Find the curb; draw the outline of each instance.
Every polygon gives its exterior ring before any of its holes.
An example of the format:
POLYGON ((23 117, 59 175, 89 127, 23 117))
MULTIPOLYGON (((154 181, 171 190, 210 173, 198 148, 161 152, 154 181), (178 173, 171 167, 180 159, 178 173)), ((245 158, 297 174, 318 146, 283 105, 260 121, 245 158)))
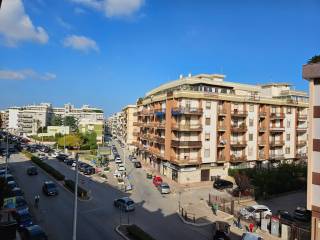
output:
POLYGON ((127 226, 130 224, 120 224, 122 225, 117 225, 119 226, 115 227, 116 234, 117 232, 123 239, 128 240, 132 240, 130 239, 126 236, 119 230, 120 226, 124 225, 127 226))
POLYGON ((179 211, 176 212, 183 223, 194 226, 199 227, 207 226, 213 224, 213 222, 205 223, 194 223, 187 221, 180 215, 179 211))
MULTIPOLYGON (((226 221, 233 219, 234 217, 234 216, 225 212, 218 210, 217 211, 217 212, 221 212, 225 214, 226 215, 228 216, 224 218, 222 219, 226 221)), ((212 209, 205 203, 204 202, 205 207, 209 210, 212 211, 212 209)))

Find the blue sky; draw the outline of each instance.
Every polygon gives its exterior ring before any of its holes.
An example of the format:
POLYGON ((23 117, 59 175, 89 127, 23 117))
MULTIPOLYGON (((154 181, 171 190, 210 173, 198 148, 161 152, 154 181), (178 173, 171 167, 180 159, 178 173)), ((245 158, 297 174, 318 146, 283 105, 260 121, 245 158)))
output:
POLYGON ((103 108, 107 115, 120 110, 125 105, 135 103, 136 99, 154 87, 171 80, 177 79, 179 74, 222 73, 227 76, 226 80, 245 83, 288 82, 296 85, 296 89, 307 90, 307 82, 301 79, 301 66, 312 56, 320 53, 320 13, 320 0, 288 0, 234 1, 150 0, 35 0, 31 1, 15 0, 4 0, 0 12, 0 101, 0 109, 15 105, 20 105, 43 102, 52 102, 55 106, 70 102, 78 106, 88 104, 103 108))

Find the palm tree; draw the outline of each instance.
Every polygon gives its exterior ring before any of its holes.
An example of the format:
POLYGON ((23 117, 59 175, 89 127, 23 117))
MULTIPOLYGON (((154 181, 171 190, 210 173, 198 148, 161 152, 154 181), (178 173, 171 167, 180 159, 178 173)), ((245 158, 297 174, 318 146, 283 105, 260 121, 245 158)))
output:
POLYGON ((320 63, 320 55, 316 55, 314 56, 308 60, 308 64, 316 63, 320 63))

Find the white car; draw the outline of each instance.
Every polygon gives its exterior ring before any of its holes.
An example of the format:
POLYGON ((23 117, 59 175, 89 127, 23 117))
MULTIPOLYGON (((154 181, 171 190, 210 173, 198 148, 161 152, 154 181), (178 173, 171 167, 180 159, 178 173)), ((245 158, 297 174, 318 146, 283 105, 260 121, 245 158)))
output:
POLYGON ((272 212, 271 211, 267 206, 263 205, 252 205, 254 206, 249 206, 240 210, 240 215, 246 219, 251 219, 260 220, 260 217, 265 218, 271 217, 272 216, 272 212))
POLYGON ((118 171, 126 171, 126 168, 123 166, 119 166, 118 169, 118 171))
POLYGON ((121 157, 120 159, 119 157, 115 159, 115 163, 117 164, 121 164, 122 162, 121 157))
POLYGON ((241 238, 241 240, 263 240, 263 238, 258 235, 254 233, 246 232, 248 233, 244 233, 241 238))

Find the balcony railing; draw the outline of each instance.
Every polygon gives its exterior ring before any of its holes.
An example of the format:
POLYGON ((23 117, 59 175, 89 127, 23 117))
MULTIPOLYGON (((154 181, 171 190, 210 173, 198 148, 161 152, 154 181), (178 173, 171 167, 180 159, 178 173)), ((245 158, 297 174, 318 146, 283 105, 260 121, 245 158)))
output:
POLYGON ((231 116, 234 117, 243 118, 247 117, 248 113, 247 111, 243 111, 235 109, 232 111, 231 112, 231 116))
POLYGON ((165 122, 159 122, 155 124, 155 128, 160 129, 165 129, 165 122))
POLYGON ((284 113, 271 113, 270 116, 271 120, 278 119, 282 119, 286 116, 285 115, 284 113))
POLYGON ((140 132, 133 132, 133 136, 138 137, 140 134, 140 132))
POLYGON ((261 118, 265 118, 267 114, 265 111, 260 111, 259 114, 260 119, 261 118))
POLYGON ((139 127, 143 125, 143 123, 141 122, 133 122, 133 126, 138 126, 139 127))
POLYGON ((245 162, 247 160, 247 156, 245 155, 239 156, 231 155, 230 160, 230 162, 245 162))
POLYGON ((219 149, 220 148, 224 148, 226 145, 227 141, 223 139, 218 139, 217 141, 219 149))
POLYGON ((201 148, 202 146, 202 142, 200 141, 189 141, 177 140, 173 140, 171 141, 171 145, 172 147, 181 148, 201 148))
POLYGON ((170 161, 178 165, 196 165, 201 164, 202 159, 199 155, 199 157, 180 156, 171 156, 170 159, 170 161))
POLYGON ((296 131, 301 132, 306 132, 307 131, 307 127, 305 126, 297 126, 296 131))
POLYGON ((226 126, 223 124, 218 124, 217 129, 218 131, 222 132, 226 131, 226 126))
POLYGON ((284 132, 285 130, 286 129, 282 126, 270 126, 270 132, 284 132))
POLYGON ((273 141, 270 141, 270 147, 276 147, 283 146, 284 145, 284 141, 282 140, 277 140, 273 141))
POLYGON ((270 159, 279 159, 279 160, 284 158, 284 154, 282 153, 271 153, 270 155, 270 159))
POLYGON ((264 140, 258 140, 258 145, 261 146, 265 146, 266 145, 266 141, 264 140))
POLYGON ((172 124, 172 129, 178 131, 200 131, 202 130, 202 126, 199 124, 174 124, 173 126, 172 124))
POLYGON ((243 140, 238 140, 240 141, 231 141, 230 145, 232 146, 230 147, 237 148, 243 148, 247 146, 247 141, 243 140))
POLYGON ((165 108, 161 109, 163 108, 157 108, 159 109, 154 109, 154 115, 157 117, 163 117, 165 115, 166 109, 165 108))
POLYGON ((264 133, 262 132, 266 132, 266 127, 262 126, 259 126, 259 132, 264 133))
POLYGON ((246 132, 247 130, 247 126, 244 124, 240 124, 242 125, 234 125, 231 127, 231 131, 234 132, 246 132))
POLYGON ((225 116, 227 114, 227 110, 224 108, 218 108, 218 115, 223 116, 225 116))
POLYGON ((307 154, 308 153, 297 153, 296 156, 296 158, 301 159, 306 159, 308 157, 307 154))
POLYGON ((296 143, 297 147, 301 147, 306 145, 307 143, 307 141, 305 140, 300 140, 296 141, 296 143))
POLYGON ((202 115, 203 111, 203 109, 201 108, 184 107, 178 107, 176 108, 172 108, 172 115, 180 115, 184 114, 193 115, 202 115))
POLYGON ((217 162, 225 162, 226 161, 226 157, 223 155, 218 155, 217 158, 217 162))
POLYGON ((156 143, 163 144, 165 143, 165 137, 159 136, 154 136, 154 140, 156 143))
POLYGON ((300 121, 306 121, 308 117, 308 116, 309 115, 305 114, 298 113, 297 115, 297 119, 300 121))
POLYGON ((266 155, 263 153, 259 153, 258 156, 259 160, 265 160, 266 159, 266 155))

